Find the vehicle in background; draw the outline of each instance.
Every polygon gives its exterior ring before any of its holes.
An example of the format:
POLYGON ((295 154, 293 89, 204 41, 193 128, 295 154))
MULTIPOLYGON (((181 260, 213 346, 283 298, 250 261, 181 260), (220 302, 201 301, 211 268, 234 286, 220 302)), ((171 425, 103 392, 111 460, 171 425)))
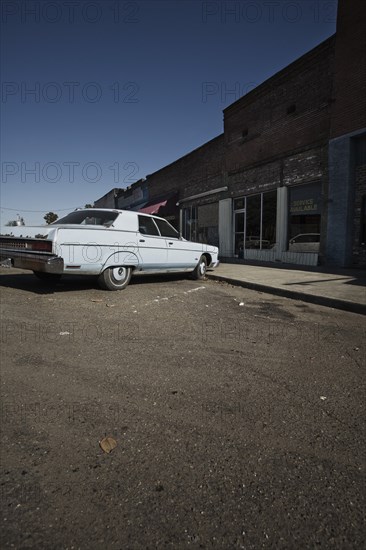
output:
POLYGON ((289 240, 289 251, 294 252, 307 252, 318 253, 320 244, 320 233, 307 233, 305 234, 299 234, 289 240))

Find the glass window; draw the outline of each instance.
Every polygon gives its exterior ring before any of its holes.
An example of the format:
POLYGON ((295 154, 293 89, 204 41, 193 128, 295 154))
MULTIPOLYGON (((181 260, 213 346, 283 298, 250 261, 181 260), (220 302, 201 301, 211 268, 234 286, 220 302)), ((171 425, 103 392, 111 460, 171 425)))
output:
POLYGON ((197 235, 197 224, 198 226, 197 217, 197 207, 188 207, 183 210, 183 228, 182 226, 183 237, 188 240, 197 241, 198 236, 197 235))
POLYGON ((179 233, 166 221, 158 218, 154 218, 154 220, 158 227, 160 232, 161 236, 172 238, 179 238, 179 233))
POLYGON ((262 220, 262 248, 271 248, 275 244, 276 240, 276 230, 277 208, 277 191, 272 191, 274 192, 263 193, 262 220))
POLYGON ((245 214, 244 212, 240 212, 235 214, 235 232, 238 233, 244 233, 245 221, 245 214))
POLYGON ((241 198, 239 199, 235 199, 234 202, 234 210, 241 210, 245 208, 245 198, 241 198))
POLYGON ((235 255, 243 259, 245 249, 265 249, 272 248, 276 241, 277 194, 276 190, 271 192, 254 195, 234 200, 234 239, 235 255))
POLYGON ((235 240, 234 244, 235 248, 235 255, 239 257, 239 258, 243 258, 244 242, 245 217, 245 212, 235 212, 234 218, 235 230, 235 240))
POLYGON ((202 205, 197 207, 197 216, 198 242, 218 246, 219 242, 218 221, 218 202, 202 205))
POLYGON ((70 224, 91 225, 111 225, 118 215, 118 212, 114 212, 92 209, 88 210, 79 210, 72 212, 64 217, 57 220, 53 225, 66 225, 70 224))
POLYGON ((320 183, 311 184, 293 187, 289 189, 289 251, 302 252, 311 252, 315 253, 319 252, 321 217, 321 187, 320 183))
POLYGON ((260 248, 261 230, 261 195, 257 195, 253 196, 246 197, 246 231, 245 248, 260 248))
POLYGON ((138 217, 139 223, 139 232, 142 234, 160 236, 158 229, 153 220, 151 217, 139 215, 138 217))

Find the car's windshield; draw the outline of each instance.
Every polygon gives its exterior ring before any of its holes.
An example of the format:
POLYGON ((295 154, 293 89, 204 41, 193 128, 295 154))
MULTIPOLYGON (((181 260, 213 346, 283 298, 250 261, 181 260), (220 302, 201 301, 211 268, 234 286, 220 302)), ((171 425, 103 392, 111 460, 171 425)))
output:
POLYGON ((64 225, 65 224, 92 225, 105 225, 110 226, 117 217, 119 212, 113 212, 91 209, 87 210, 74 211, 62 218, 61 218, 54 222, 55 225, 60 224, 64 225))

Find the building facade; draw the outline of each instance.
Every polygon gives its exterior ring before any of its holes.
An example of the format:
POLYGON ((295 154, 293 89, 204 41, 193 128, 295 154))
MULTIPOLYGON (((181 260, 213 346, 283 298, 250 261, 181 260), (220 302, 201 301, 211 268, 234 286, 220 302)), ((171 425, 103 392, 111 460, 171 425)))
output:
POLYGON ((202 146, 124 190, 114 190, 94 203, 99 206, 109 198, 111 207, 130 208, 163 216, 180 229, 185 238, 220 246, 220 258, 229 261, 275 261, 307 265, 366 266, 366 57, 366 3, 362 0, 339 0, 337 33, 225 109, 223 133, 202 146))
POLYGON ((311 265, 317 265, 324 253, 324 231, 327 212, 327 156, 332 98, 332 78, 334 63, 334 38, 333 36, 227 108, 224 113, 225 157, 228 193, 221 208, 234 230, 227 233, 219 245, 224 256, 255 260, 278 261, 311 265))
POLYGON ((348 2, 341 0, 338 6, 338 14, 335 55, 334 92, 335 100, 332 107, 329 148, 329 210, 327 230, 327 263, 334 265, 353 265, 366 266, 366 31, 366 2, 359 0, 348 2))

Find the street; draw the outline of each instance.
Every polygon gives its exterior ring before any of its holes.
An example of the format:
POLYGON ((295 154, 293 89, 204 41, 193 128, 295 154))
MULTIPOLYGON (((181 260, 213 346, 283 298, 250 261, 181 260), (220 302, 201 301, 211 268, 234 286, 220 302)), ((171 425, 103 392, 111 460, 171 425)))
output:
POLYGON ((211 280, 193 281, 181 276, 135 277, 124 292, 100 291, 94 278, 65 277, 54 288, 47 287, 28 272, 4 268, 0 269, 1 291, 1 428, 2 548, 110 549, 175 548, 361 548, 364 540, 364 405, 365 325, 363 316, 254 291, 211 280), (99 443, 107 435, 118 443, 111 453, 104 453, 99 443))

